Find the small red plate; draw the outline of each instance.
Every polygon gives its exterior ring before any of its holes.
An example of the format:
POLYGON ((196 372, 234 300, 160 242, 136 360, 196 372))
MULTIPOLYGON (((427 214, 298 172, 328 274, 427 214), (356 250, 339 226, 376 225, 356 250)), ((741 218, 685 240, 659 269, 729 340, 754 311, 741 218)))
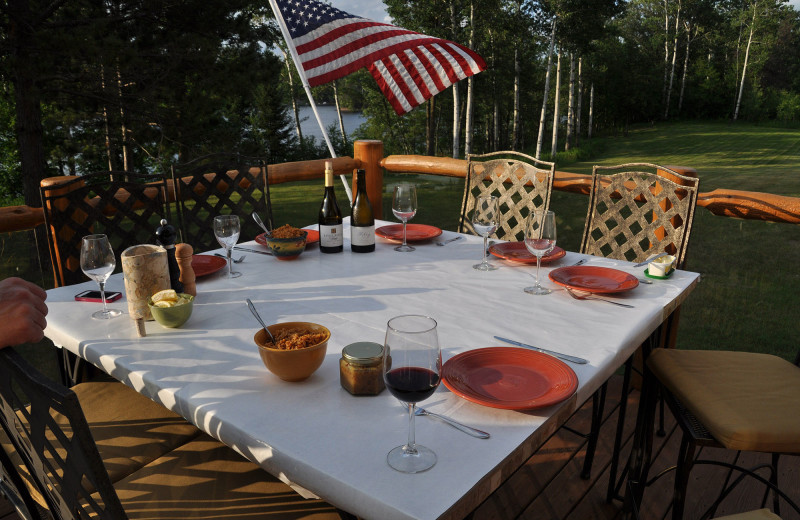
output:
POLYGON ((557 284, 579 290, 588 291, 594 293, 614 293, 627 291, 637 287, 639 283, 638 278, 628 273, 619 270, 603 267, 582 265, 580 266, 569 266, 555 269, 549 273, 549 278, 557 284))
MULTIPOLYGON (((489 251, 494 256, 510 261, 535 265, 537 261, 536 256, 529 252, 524 242, 516 241, 518 242, 510 242, 498 243, 490 246, 489 251)), ((541 258, 541 262, 545 263, 557 260, 567 255, 565 250, 555 245, 553 251, 541 258)))
MULTIPOLYGON (((307 245, 315 243, 319 241, 319 233, 317 230, 305 229, 307 233, 306 243, 307 245)), ((259 245, 267 246, 266 238, 264 233, 256 236, 255 240, 259 245)))
MULTIPOLYGON (((415 242, 427 240, 442 235, 442 230, 438 227, 422 224, 407 224, 406 237, 407 242, 415 242)), ((376 235, 394 241, 402 242, 403 238, 403 228, 402 224, 394 224, 380 227, 375 230, 376 235)))
POLYGON ((191 264, 196 277, 203 277, 214 273, 225 267, 228 261, 225 258, 209 255, 193 255, 191 264))
POLYGON ((574 371, 563 362, 549 355, 534 351, 510 347, 492 347, 473 350, 456 355, 445 363, 442 370, 442 379, 446 387, 464 399, 489 407, 513 410, 527 410, 545 407, 558 403, 572 396, 578 385, 578 379, 574 371))

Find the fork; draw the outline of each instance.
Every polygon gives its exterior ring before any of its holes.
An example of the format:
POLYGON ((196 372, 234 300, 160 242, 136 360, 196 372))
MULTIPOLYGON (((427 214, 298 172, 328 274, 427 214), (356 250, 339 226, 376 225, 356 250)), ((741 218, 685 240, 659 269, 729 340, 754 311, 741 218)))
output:
POLYGON ((565 290, 575 299, 580 300, 598 300, 609 303, 624 307, 630 308, 634 308, 634 306, 610 300, 598 297, 590 293, 578 294, 575 290, 565 286, 565 290))
POLYGON ((437 247, 438 246, 443 246, 451 242, 458 240, 459 240, 463 237, 460 235, 446 240, 436 242, 437 247))
MULTIPOLYGON (((236 264, 243 262, 246 256, 247 255, 243 255, 237 259, 232 259, 233 263, 237 263, 236 264)), ((226 255, 221 254, 219 253, 215 253, 215 255, 227 259, 226 255)))
POLYGON ((420 416, 431 416, 439 419, 451 426, 467 434, 477 438, 486 439, 490 438, 490 434, 486 432, 465 425, 448 417, 432 412, 420 407, 415 407, 415 415, 420 416))

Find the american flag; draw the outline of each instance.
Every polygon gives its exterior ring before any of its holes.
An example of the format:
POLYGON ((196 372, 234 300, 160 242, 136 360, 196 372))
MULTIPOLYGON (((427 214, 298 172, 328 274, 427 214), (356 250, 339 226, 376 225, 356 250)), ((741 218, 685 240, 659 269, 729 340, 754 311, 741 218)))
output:
POLYGON ((295 48, 309 85, 316 86, 338 79, 365 67, 369 70, 379 87, 398 115, 404 114, 454 83, 484 70, 486 65, 483 59, 473 51, 456 43, 418 33, 391 25, 352 15, 316 0, 275 0, 288 30, 295 48))

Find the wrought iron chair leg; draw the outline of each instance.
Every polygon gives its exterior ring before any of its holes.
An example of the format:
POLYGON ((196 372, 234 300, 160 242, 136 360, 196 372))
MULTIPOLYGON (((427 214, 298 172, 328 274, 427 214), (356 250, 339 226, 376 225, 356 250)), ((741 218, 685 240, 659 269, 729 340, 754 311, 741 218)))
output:
MULTIPOLYGON (((780 455, 779 453, 772 453, 772 470, 770 478, 770 483, 775 487, 772 489, 778 489, 778 467, 780 455)), ((780 497, 778 493, 773 492, 773 512, 778 516, 780 516, 780 497)), ((765 496, 765 503, 766 501, 766 494, 765 496)))
POLYGON ((673 520, 682 520, 684 511, 686 494, 689 474, 693 464, 695 445, 690 439, 688 435, 684 434, 681 441, 675 478, 673 502, 673 520))
POLYGON ((591 423, 583 469, 581 473, 581 479, 588 480, 591 476, 591 470, 595 453, 603 416, 605 400, 607 391, 607 383, 604 383, 598 391, 593 394, 592 399, 592 416, 591 423))
POLYGON ((620 498, 619 491, 624 481, 625 471, 617 483, 617 472, 619 468, 619 459, 624 429, 624 425, 627 409, 627 402, 630 389, 630 382, 633 364, 633 355, 627 359, 625 364, 618 419, 609 473, 609 482, 606 499, 607 503, 611 503, 616 498, 620 498))

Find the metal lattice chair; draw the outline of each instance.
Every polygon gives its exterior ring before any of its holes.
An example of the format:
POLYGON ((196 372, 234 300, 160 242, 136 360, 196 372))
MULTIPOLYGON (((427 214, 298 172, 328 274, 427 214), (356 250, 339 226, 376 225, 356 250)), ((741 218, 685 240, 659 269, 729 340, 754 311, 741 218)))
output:
POLYGON ((268 228, 272 229, 273 219, 266 162, 264 159, 233 154, 211 154, 186 163, 172 165, 171 172, 179 208, 179 216, 183 242, 188 243, 198 252, 211 250, 220 247, 213 233, 213 220, 216 215, 235 214, 241 217, 241 241, 253 240, 262 231, 250 216, 253 211, 258 213, 268 228))
MULTIPOLYGON (((588 211, 580 248, 581 253, 641 263, 656 253, 666 252, 676 257, 675 268, 684 267, 697 200, 699 179, 684 175, 672 168, 648 163, 630 163, 616 166, 594 166, 593 170, 588 211)), ((632 358, 626 362, 617 429, 610 470, 610 479, 607 501, 617 498, 622 482, 617 482, 618 461, 632 368, 632 358)), ((607 386, 605 382, 598 392, 593 395, 592 419, 582 477, 589 479, 603 413, 607 386)), ((662 328, 662 344, 674 343, 677 327, 678 309, 669 316, 662 328)))
POLYGON ((166 177, 159 175, 146 175, 123 172, 100 172, 76 177, 56 177, 42 180, 40 190, 56 286, 71 285, 89 280, 80 268, 80 250, 83 236, 94 234, 106 234, 116 255, 118 267, 120 254, 128 247, 138 244, 155 242, 155 232, 161 219, 171 220, 170 209, 167 202, 168 186, 166 177))
POLYGON ((12 348, 0 350, 0 424, 13 446, 13 452, 29 475, 33 490, 40 495, 49 513, 57 520, 83 520, 95 517, 100 520, 202 518, 250 519, 263 517, 293 519, 305 517, 340 519, 344 515, 322 500, 306 500, 282 483, 226 446, 202 433, 136 470, 113 479, 107 470, 108 463, 97 449, 104 446, 94 438, 92 430, 75 392, 50 381, 32 367, 12 348))
POLYGON ((470 218, 475 206, 476 197, 482 195, 494 195, 498 197, 501 217, 495 236, 505 240, 524 240, 525 221, 530 211, 541 209, 548 210, 554 177, 555 164, 538 160, 530 156, 518 152, 502 151, 481 155, 468 155, 468 169, 460 214, 458 232, 476 234, 470 218))

